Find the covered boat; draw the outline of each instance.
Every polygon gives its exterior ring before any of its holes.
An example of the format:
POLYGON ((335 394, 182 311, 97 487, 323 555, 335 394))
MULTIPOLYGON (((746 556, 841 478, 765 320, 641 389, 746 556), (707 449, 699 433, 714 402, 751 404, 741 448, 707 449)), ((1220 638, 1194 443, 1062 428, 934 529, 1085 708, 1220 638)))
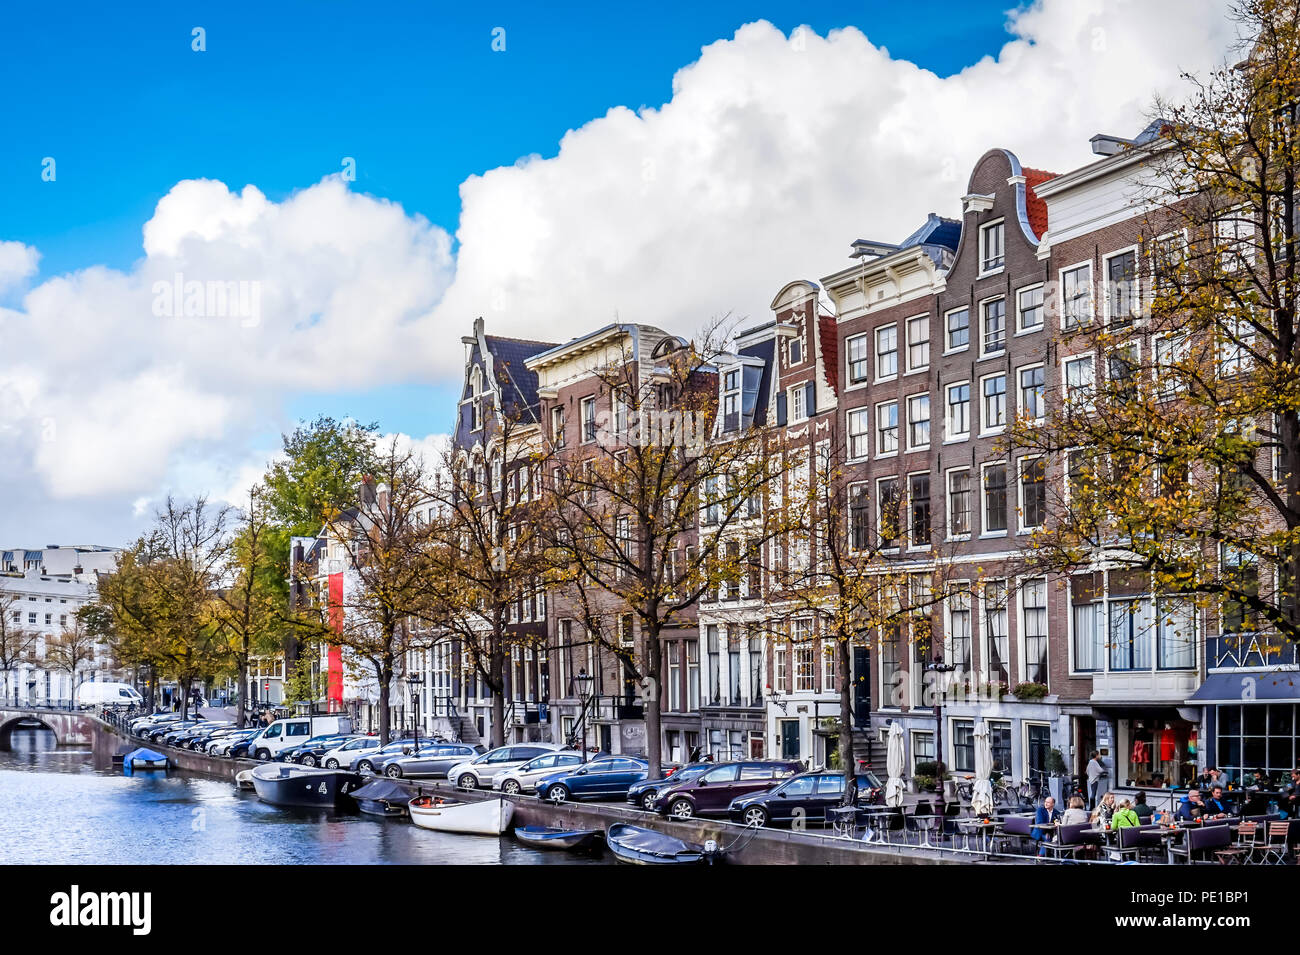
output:
POLYGON ((347 771, 312 768, 300 765, 270 763, 255 767, 251 772, 252 784, 260 799, 273 805, 318 808, 351 808, 352 803, 347 794, 361 785, 361 776, 347 771))
POLYGON ((620 861, 635 864, 698 864, 706 858, 706 851, 704 847, 686 842, 655 830, 624 824, 610 826, 606 833, 606 842, 611 851, 620 861))
POLYGON ((167 770, 169 761, 165 755, 146 748, 136 748, 123 756, 123 771, 125 775, 130 775, 136 771, 149 770, 167 770))
POLYGON ((408 807, 412 821, 421 828, 445 832, 488 835, 500 835, 508 829, 515 805, 510 801, 498 798, 494 798, 473 802, 462 802, 427 796, 422 796, 409 800, 408 807))
POLYGON ((382 777, 374 777, 353 791, 351 795, 362 811, 368 814, 386 817, 400 817, 408 815, 408 803, 411 798, 409 789, 388 778, 382 777))
POLYGON ((604 836, 600 829, 566 829, 538 826, 517 827, 513 832, 518 842, 534 848, 545 849, 576 850, 590 847, 604 836))

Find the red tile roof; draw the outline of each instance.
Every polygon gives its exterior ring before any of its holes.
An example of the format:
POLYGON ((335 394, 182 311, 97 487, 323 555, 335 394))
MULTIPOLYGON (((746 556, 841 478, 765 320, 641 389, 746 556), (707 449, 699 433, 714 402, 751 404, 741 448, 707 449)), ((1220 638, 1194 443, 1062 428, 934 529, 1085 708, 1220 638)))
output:
POLYGON ((827 380, 834 394, 839 396, 838 379, 838 343, 836 322, 834 316, 822 314, 818 318, 818 328, 824 368, 827 380))
POLYGON ((1037 169, 1024 168, 1023 173, 1026 179, 1026 203, 1029 222, 1037 238, 1041 240, 1047 231, 1048 227, 1048 215, 1046 203, 1038 197, 1034 188, 1051 179, 1055 178, 1057 174, 1037 169))

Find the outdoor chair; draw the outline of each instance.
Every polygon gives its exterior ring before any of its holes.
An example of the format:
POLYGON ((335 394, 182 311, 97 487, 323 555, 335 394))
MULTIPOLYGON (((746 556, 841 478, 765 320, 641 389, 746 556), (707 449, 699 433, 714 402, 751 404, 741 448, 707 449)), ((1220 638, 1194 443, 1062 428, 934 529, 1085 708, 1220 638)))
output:
POLYGON ((1260 861, 1269 864, 1280 864, 1284 863, 1288 848, 1288 838, 1290 827, 1289 822, 1279 821, 1268 823, 1266 838, 1260 847, 1260 861))
POLYGON ((1161 848, 1163 844, 1159 834, 1160 827, 1154 823, 1135 827, 1128 827, 1118 830, 1118 853, 1121 859, 1131 855, 1137 858, 1141 856, 1145 850, 1149 851, 1161 848))
POLYGON ((1227 826, 1199 826, 1186 828, 1183 847, 1171 849, 1173 856, 1182 856, 1189 864, 1208 861, 1207 855, 1230 845, 1232 841, 1232 832, 1227 826))
POLYGON ((1009 839, 1015 839, 1015 846, 1022 850, 1026 842, 1032 842, 1032 817, 1024 815, 1007 815, 1003 821, 1002 834, 1009 839))
POLYGON ((1057 841, 1040 843, 1046 850, 1055 854, 1058 858, 1063 855, 1075 856, 1084 846, 1100 844, 1100 835, 1092 831, 1092 823, 1081 823, 1073 825, 1062 826, 1057 830, 1058 836, 1057 841))

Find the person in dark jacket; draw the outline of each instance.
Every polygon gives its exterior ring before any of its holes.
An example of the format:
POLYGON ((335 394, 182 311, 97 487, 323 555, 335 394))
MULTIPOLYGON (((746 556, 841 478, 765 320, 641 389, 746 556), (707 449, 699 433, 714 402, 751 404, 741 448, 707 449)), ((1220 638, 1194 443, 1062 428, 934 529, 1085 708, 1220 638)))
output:
POLYGON ((1147 804, 1147 799, 1145 791, 1139 790, 1134 799, 1133 810, 1137 815, 1142 825, 1149 824, 1152 820, 1154 813, 1153 808, 1147 804))
POLYGON ((1178 818, 1183 821, 1195 821, 1201 819, 1206 813, 1206 806, 1198 789, 1192 789, 1179 805, 1178 818))
POLYGON ((1228 810, 1226 802, 1223 797, 1223 791, 1221 786, 1215 785, 1211 791, 1210 797, 1204 801, 1206 818, 1225 818, 1228 814, 1228 810))
POLYGON ((1054 797, 1048 795, 1044 800, 1042 805, 1036 809, 1034 825, 1031 829, 1032 838, 1036 841, 1050 841, 1054 836, 1055 830, 1047 827, 1059 823, 1062 813, 1056 806, 1054 797))

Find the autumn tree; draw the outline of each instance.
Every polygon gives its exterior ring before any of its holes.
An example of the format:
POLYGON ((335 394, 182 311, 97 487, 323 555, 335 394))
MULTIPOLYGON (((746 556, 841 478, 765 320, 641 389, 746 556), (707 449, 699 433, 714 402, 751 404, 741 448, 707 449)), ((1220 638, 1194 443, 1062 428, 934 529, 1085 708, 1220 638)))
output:
POLYGON ((85 667, 94 661, 97 639, 86 624, 85 615, 79 612, 72 615, 70 624, 64 627, 46 647, 46 659, 53 668, 69 674, 71 686, 71 698, 75 706, 79 682, 77 677, 85 667))
POLYGON ((734 575, 744 556, 721 545, 730 530, 749 520, 751 545, 760 546, 772 530, 756 506, 776 471, 768 466, 777 438, 752 429, 718 441, 712 432, 717 417, 718 389, 712 362, 722 352, 720 326, 706 332, 697 345, 666 338, 650 357, 625 351, 591 370, 601 412, 595 423, 579 422, 594 432, 559 454, 547 482, 552 501, 552 583, 571 603, 591 641, 618 661, 627 679, 639 686, 645 717, 650 777, 660 775, 663 654, 662 636, 671 628, 695 625, 695 608, 701 597, 734 575), (698 534, 703 508, 711 533, 698 534))
POLYGON ((544 629, 524 624, 524 615, 510 612, 528 602, 541 611, 526 616, 545 618, 546 538, 549 499, 541 493, 549 453, 535 425, 535 408, 487 408, 491 433, 487 448, 471 449, 448 446, 427 489, 426 505, 431 514, 422 528, 424 595, 417 613, 433 640, 453 639, 459 646, 464 666, 475 673, 491 695, 491 746, 504 744, 507 663, 513 654, 544 646, 544 629))
POLYGON ((1140 212, 1139 263, 1102 283, 1105 308, 1069 325, 1062 354, 1093 356, 1098 371, 1088 375, 1067 367, 1060 399, 1044 422, 1018 421, 1009 443, 1043 453, 1054 489, 1049 521, 1026 552, 1027 565, 1070 573, 1105 566, 1136 575, 1173 602, 1156 616, 1176 634, 1194 607, 1218 617, 1220 631, 1294 645, 1300 635, 1300 333, 1297 323, 1297 164, 1300 159, 1300 5, 1276 0, 1240 0, 1234 14, 1245 38, 1239 61, 1201 78, 1189 76, 1186 98, 1157 102, 1153 137, 1137 144, 1140 212))

